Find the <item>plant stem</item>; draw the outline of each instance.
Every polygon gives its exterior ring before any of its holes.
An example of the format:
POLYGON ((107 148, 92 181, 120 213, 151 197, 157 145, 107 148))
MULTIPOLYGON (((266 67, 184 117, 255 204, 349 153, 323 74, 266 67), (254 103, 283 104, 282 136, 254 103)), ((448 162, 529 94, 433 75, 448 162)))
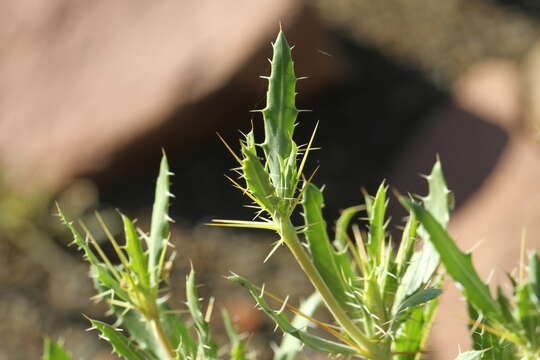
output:
POLYGON ((175 353, 166 334, 158 317, 158 318, 150 320, 154 334, 158 342, 164 351, 167 355, 168 359, 166 360, 174 360, 176 357, 175 353))
POLYGON ((321 295, 328 309, 333 315, 339 324, 340 324, 356 343, 360 344, 367 352, 367 354, 362 354, 378 360, 391 360, 391 353, 387 350, 380 349, 368 338, 361 331, 348 316, 329 289, 303 248, 298 237, 294 226, 288 218, 282 219, 276 216, 276 222, 278 229, 280 235, 293 254, 293 255, 315 288, 321 295))

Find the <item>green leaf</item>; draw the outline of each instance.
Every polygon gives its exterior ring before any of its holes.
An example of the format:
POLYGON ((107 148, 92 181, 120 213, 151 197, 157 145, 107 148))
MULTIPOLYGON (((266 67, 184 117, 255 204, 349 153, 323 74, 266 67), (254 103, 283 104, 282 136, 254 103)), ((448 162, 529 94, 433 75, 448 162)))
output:
MULTIPOLYGON (((115 316, 119 319, 120 325, 128 331, 131 339, 148 355, 152 355, 152 359, 161 359, 168 357, 161 345, 157 342, 149 322, 140 313, 133 310, 126 312, 124 308, 112 306, 112 310, 115 316)), ((189 330, 180 318, 172 312, 170 307, 166 303, 158 304, 158 310, 162 326, 173 348, 178 348, 180 344, 186 354, 194 358, 196 357, 197 346, 191 336, 189 330)))
POLYGON ((152 214, 150 236, 148 240, 148 268, 151 276, 150 281, 152 287, 156 287, 159 282, 158 275, 158 263, 161 251, 169 235, 169 223, 171 220, 168 215, 169 199, 173 196, 170 192, 170 186, 169 179, 170 173, 166 155, 163 154, 160 166, 159 175, 156 182, 155 197, 152 214))
POLYGON ((400 278, 404 275, 410 264, 410 260, 414 253, 414 246, 416 242, 417 236, 417 227, 418 223, 415 216, 413 212, 410 212, 406 225, 403 231, 399 249, 396 258, 396 263, 398 266, 398 273, 400 278))
POLYGON ((90 266, 90 275, 94 282, 94 286, 100 294, 103 293, 108 292, 112 290, 116 298, 119 298, 125 301, 129 301, 129 296, 126 290, 122 287, 118 281, 112 274, 110 270, 105 264, 101 263, 99 264, 90 266))
MULTIPOLYGON (((514 344, 494 334, 489 330, 490 326, 486 327, 486 319, 480 315, 472 305, 468 301, 468 309, 470 318, 473 322, 469 327, 472 340, 473 349, 482 352, 481 359, 484 360, 516 360, 520 359, 517 354, 514 344)), ((511 335, 514 336, 518 334, 516 333, 511 335)))
POLYGON ((421 358, 422 351, 431 329, 434 317, 435 311, 438 305, 438 300, 437 298, 423 306, 411 308, 407 316, 394 323, 400 326, 394 344, 394 351, 403 353, 396 356, 398 360, 417 360, 421 358))
POLYGON ((222 311, 222 316, 227 334, 229 338, 231 344, 230 357, 231 360, 248 360, 244 343, 240 340, 240 336, 239 336, 227 311, 224 308, 222 311))
POLYGON ((322 215, 322 209, 324 205, 322 192, 313 184, 308 184, 305 190, 302 203, 304 215, 304 220, 306 228, 305 233, 313 263, 329 288, 333 294, 340 302, 342 306, 346 306, 348 298, 345 292, 346 288, 344 284, 343 279, 338 270, 335 258, 336 254, 330 242, 327 232, 326 223, 322 215))
MULTIPOLYGON (((295 146, 292 139, 296 118, 298 114, 295 104, 295 95, 296 80, 290 48, 283 32, 280 31, 273 45, 274 54, 271 63, 271 73, 268 86, 266 107, 261 111, 264 118, 265 140, 262 146, 268 162, 272 181, 278 192, 290 192, 291 183, 287 183, 285 173, 285 160, 295 153, 295 146)), ((294 166, 296 159, 292 162, 287 165, 294 166)))
POLYGON ((496 321, 501 322, 501 315, 498 303, 493 298, 490 293, 487 285, 481 280, 472 263, 470 254, 466 254, 460 251, 455 243, 437 220, 424 208, 418 204, 402 196, 400 200, 405 207, 414 211, 418 219, 429 234, 430 240, 438 252, 445 267, 448 273, 454 280, 462 285, 464 294, 468 301, 469 301, 488 318, 496 321))
POLYGON ((253 132, 250 132, 247 136, 247 145, 242 147, 243 158, 242 161, 242 170, 246 181, 247 187, 252 193, 254 197, 261 207, 271 213, 273 213, 276 209, 276 194, 273 186, 270 180, 269 175, 257 156, 256 150, 252 140, 253 132))
POLYGON ((195 354, 196 350, 196 344, 191 335, 189 330, 184 323, 178 316, 171 312, 171 308, 165 303, 159 306, 160 319, 173 348, 177 348, 180 346, 185 349, 186 353, 195 354))
POLYGON ((357 351, 352 347, 322 338, 308 333, 297 328, 292 325, 282 311, 277 311, 270 308, 263 296, 259 295, 258 292, 248 280, 236 275, 228 276, 228 279, 246 288, 255 300, 262 311, 266 313, 276 324, 282 331, 299 339, 302 343, 311 348, 329 353, 338 354, 345 354, 352 355, 357 354, 357 351))
POLYGON ((538 302, 540 303, 540 260, 538 255, 536 252, 532 252, 529 259, 528 272, 529 280, 530 284, 538 302))
POLYGON ((43 355, 42 360, 71 360, 71 356, 64 350, 63 346, 58 343, 54 342, 50 338, 45 338, 44 343, 43 355))
POLYGON ((379 187, 370 211, 368 212, 369 216, 369 232, 367 250, 370 261, 374 264, 380 264, 383 256, 382 252, 384 248, 385 230, 385 225, 386 197, 386 187, 383 182, 379 187))
POLYGON ((515 297, 517 317, 524 331, 532 349, 537 349, 540 341, 540 313, 538 303, 534 297, 531 286, 531 284, 526 282, 518 286, 515 297))
MULTIPOLYGON (((430 241, 430 233, 425 231, 424 227, 419 227, 418 234, 425 240, 421 249, 413 254, 407 267, 398 291, 398 298, 400 299, 416 291, 430 281, 435 273, 440 261, 439 254, 430 241)), ((429 189, 429 195, 423 199, 425 207, 440 224, 445 229, 448 223, 451 205, 450 198, 450 192, 446 185, 440 162, 438 160, 434 165, 430 175, 426 177, 429 189)), ((416 231, 414 235, 416 238, 416 231)))
POLYGON ((80 249, 84 252, 84 256, 87 261, 92 264, 95 265, 99 264, 100 262, 88 244, 83 238, 81 234, 73 224, 73 222, 69 220, 61 210, 59 206, 57 206, 58 214, 63 224, 68 227, 68 228, 72 234, 73 238, 73 243, 80 249))
POLYGON ((196 288, 195 277, 195 271, 192 269, 186 281, 187 304, 196 328, 199 340, 199 345, 198 356, 204 356, 204 359, 217 359, 217 346, 212 338, 209 323, 206 321, 202 312, 200 302, 196 288))
POLYGON ((410 308, 416 306, 421 305, 429 301, 434 299, 439 296, 442 292, 442 290, 437 288, 426 288, 428 289, 419 290, 406 298, 397 306, 394 312, 394 317, 399 317, 404 315, 405 311, 410 308))
POLYGON ((353 206, 355 207, 350 207, 342 211, 336 223, 335 239, 334 244, 338 250, 338 251, 342 252, 346 250, 349 245, 347 239, 347 230, 350 223, 354 215, 361 211, 363 207, 361 206, 353 206))
POLYGON ((132 271, 136 274, 140 282, 145 288, 149 288, 150 282, 150 275, 148 271, 147 256, 144 252, 142 247, 141 240, 138 235, 133 222, 126 216, 121 214, 124 226, 124 230, 126 238, 126 249, 129 256, 129 264, 132 271))
MULTIPOLYGON (((302 347, 302 342, 297 337, 284 333, 280 346, 276 350, 273 359, 276 360, 295 360, 297 355, 302 347)), ((315 292, 301 304, 299 309, 301 313, 311 317, 323 300, 322 299, 319 293, 315 292)), ((297 329, 305 329, 310 325, 310 321, 304 317, 297 314, 292 321, 291 326, 297 329)))
POLYGON ((127 338, 123 335, 119 333, 116 329, 107 324, 93 319, 89 319, 93 327, 95 327, 101 333, 102 337, 106 340, 112 345, 114 352, 121 356, 127 360, 145 360, 144 354, 131 344, 127 338))
POLYGON ((509 300, 504 293, 500 286, 497 286, 497 301, 501 310, 501 313, 505 321, 504 325, 508 329, 512 329, 513 332, 517 332, 518 327, 519 327, 512 313, 512 306, 509 300))

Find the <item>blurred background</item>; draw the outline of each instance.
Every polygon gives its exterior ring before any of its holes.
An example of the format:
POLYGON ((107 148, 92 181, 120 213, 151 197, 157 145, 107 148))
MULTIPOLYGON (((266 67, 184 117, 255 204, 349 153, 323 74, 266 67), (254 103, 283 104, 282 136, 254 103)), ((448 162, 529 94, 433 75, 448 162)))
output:
MULTIPOLYGON (((465 250, 476 246, 474 260, 485 278, 493 271, 493 282, 504 281, 504 273, 517 266, 521 234, 526 228, 528 248, 538 248, 540 235, 540 143, 540 6, 533 0, 348 0, 200 1, 164 0, 157 2, 133 1, 7 0, 0 3, 0 340, 0 360, 39 359, 43 335, 65 339, 66 346, 80 359, 114 359, 106 343, 84 330, 89 326, 81 313, 106 320, 103 307, 88 300, 94 294, 85 263, 75 249, 67 246, 70 238, 53 214, 56 200, 71 218, 81 217, 95 228, 92 212, 99 209, 115 231, 121 232, 115 208, 139 219, 140 226, 147 224, 161 149, 166 149, 174 173, 173 240, 179 252, 172 278, 172 303, 181 308, 184 296, 182 285, 191 258, 198 273, 202 296, 215 295, 219 304, 229 308, 242 330, 256 333, 250 342, 262 360, 271 357, 267 343, 279 339, 272 326, 255 308, 245 292, 222 278, 231 270, 297 302, 312 291, 284 248, 277 252, 266 265, 262 263, 275 238, 272 233, 223 230, 203 226, 212 218, 251 218, 252 211, 241 206, 249 202, 222 177, 236 165, 215 135, 216 131, 236 147, 240 130, 261 129, 262 119, 248 110, 264 107, 266 82, 258 77, 269 72, 270 44, 281 24, 294 48, 297 75, 310 77, 298 83, 298 107, 313 111, 299 115, 297 143, 306 143, 316 122, 320 122, 316 143, 324 150, 313 153, 311 168, 321 165, 316 184, 326 184, 326 215, 334 220, 342 208, 362 202, 361 187, 373 192, 383 179, 402 192, 426 193, 426 187, 419 174, 427 173, 439 154, 457 205, 449 230, 465 250)), ((464 303, 449 282, 429 348, 429 359, 449 359, 468 346, 464 303)), ((392 202, 392 230, 399 226, 404 213, 392 202)))

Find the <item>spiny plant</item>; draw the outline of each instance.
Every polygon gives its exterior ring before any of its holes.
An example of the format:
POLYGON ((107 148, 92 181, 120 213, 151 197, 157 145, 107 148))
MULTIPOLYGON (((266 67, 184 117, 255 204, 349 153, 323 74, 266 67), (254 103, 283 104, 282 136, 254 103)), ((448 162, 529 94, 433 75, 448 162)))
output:
MULTIPOLYGON (((168 273, 176 253, 168 255, 169 243, 169 224, 171 220, 168 214, 169 200, 174 196, 170 193, 169 182, 170 172, 165 154, 161 162, 157 183, 149 234, 135 227, 134 222, 125 215, 120 214, 124 225, 125 240, 121 245, 111 233, 98 213, 96 215, 108 238, 120 263, 115 265, 101 246, 83 223, 79 224, 85 234, 85 238, 74 223, 68 220, 59 208, 59 215, 66 226, 71 230, 74 240, 74 244, 82 250, 86 259, 90 264, 90 273, 98 293, 94 299, 106 301, 116 322, 113 326, 97 320, 89 319, 92 327, 100 332, 101 337, 110 342, 115 353, 128 360, 156 359, 182 359, 189 360, 218 358, 218 347, 213 338, 209 323, 214 303, 211 297, 205 314, 197 292, 193 268, 186 280, 186 297, 187 309, 193 326, 189 326, 178 314, 167 305, 167 289, 168 273), (120 331, 119 327, 123 328, 129 335, 120 331)), ((224 318, 231 341, 231 360, 242 360, 250 357, 230 321, 229 317, 224 313, 224 318)), ((61 352, 60 345, 49 342, 46 346, 45 359, 68 359, 67 354, 61 352)))
MULTIPOLYGON (((99 331, 101 337, 110 343, 115 353, 127 360, 216 360, 228 353, 231 360, 249 360, 255 358, 255 354, 248 351, 246 343, 236 331, 226 310, 222 309, 222 318, 230 341, 228 345, 219 349, 212 335, 210 320, 214 305, 213 297, 209 299, 207 309, 203 312, 201 300, 198 295, 193 267, 186 280, 186 293, 187 319, 179 316, 180 311, 173 310, 167 305, 169 272, 176 253, 167 255, 170 244, 169 224, 172 220, 168 214, 169 201, 173 196, 170 192, 169 180, 171 175, 166 156, 163 155, 157 180, 149 234, 137 228, 132 220, 124 214, 120 214, 124 227, 124 241, 120 244, 111 233, 100 215, 96 215, 120 263, 116 265, 81 220, 78 225, 68 219, 58 207, 58 212, 62 221, 72 233, 75 245, 82 251, 90 266, 90 275, 98 292, 94 299, 107 301, 111 314, 117 319, 113 325, 93 319, 88 319, 93 329, 99 331), (85 235, 80 234, 79 226, 85 235)), ((276 360, 293 360, 302 346, 294 339, 284 336, 281 345, 275 349, 276 360)), ((72 357, 57 343, 47 338, 44 344, 43 360, 68 360, 72 357)), ((310 316, 321 301, 315 293, 298 310, 305 316, 310 316)), ((293 322, 300 325, 305 319, 300 317, 293 322)))
MULTIPOLYGON (((299 111, 295 105, 295 88, 297 80, 294 71, 291 51, 284 34, 280 32, 273 46, 274 53, 271 62, 266 108, 259 110, 264 120, 265 139, 257 145, 253 129, 241 140, 241 154, 237 155, 227 143, 224 143, 241 166, 237 169, 246 186, 232 179, 232 183, 251 199, 258 210, 254 221, 214 220, 214 225, 267 229, 277 232, 280 238, 270 255, 281 245, 285 244, 311 282, 337 324, 326 324, 313 320, 317 324, 332 334, 336 339, 331 340, 313 335, 292 325, 283 313, 286 304, 279 310, 272 310, 265 299, 265 292, 236 274, 229 278, 247 288, 259 306, 285 332, 300 339, 307 346, 330 353, 374 359, 418 359, 426 340, 437 304, 435 300, 440 293, 440 277, 437 272, 439 257, 432 245, 426 241, 420 250, 414 251, 418 236, 428 240, 430 235, 421 227, 412 211, 404 228, 400 248, 396 251, 387 232, 388 221, 386 211, 388 199, 387 187, 383 182, 374 197, 365 194, 365 206, 354 206, 343 211, 336 224, 335 238, 331 243, 322 211, 324 204, 323 192, 312 182, 313 175, 304 176, 307 158, 311 150, 316 127, 308 144, 299 148, 292 138, 299 111), (367 211, 369 227, 367 236, 363 237, 357 226, 352 240, 347 231, 351 220, 362 210, 367 211), (291 216, 300 207, 303 215, 303 225, 294 225, 291 216)), ((445 226, 449 219, 450 193, 446 186, 440 164, 437 162, 428 178, 429 195, 423 199, 423 205, 445 226)))
POLYGON ((402 202, 413 212, 430 235, 430 239, 437 250, 441 255, 441 260, 450 276, 461 285, 463 293, 467 301, 471 322, 470 331, 474 347, 477 351, 479 358, 483 360, 531 360, 540 358, 540 260, 536 252, 531 251, 527 267, 524 263, 524 244, 522 244, 522 256, 518 277, 511 274, 507 274, 512 287, 510 299, 500 286, 496 286, 496 296, 492 295, 487 283, 483 282, 472 263, 471 254, 463 253, 437 220, 429 211, 420 205, 408 199, 402 198, 402 202))
MULTIPOLYGON (((389 221, 386 212, 388 201, 388 186, 383 182, 373 197, 365 194, 365 204, 345 209, 335 224, 335 238, 331 241, 322 212, 324 204, 323 192, 312 182, 314 175, 304 176, 308 156, 312 148, 315 132, 305 147, 298 147, 292 138, 299 110, 295 106, 296 82, 290 48, 284 35, 281 31, 275 41, 266 106, 262 111, 265 133, 263 144, 257 144, 252 129, 241 142, 241 154, 237 156, 229 145, 223 141, 240 165, 238 170, 246 186, 229 179, 250 198, 258 209, 255 220, 215 220, 214 225, 265 229, 275 231, 279 239, 269 256, 281 245, 286 245, 317 291, 298 309, 234 273, 230 279, 246 288, 259 306, 284 333, 284 339, 275 351, 274 360, 294 360, 304 345, 336 356, 380 360, 417 360, 421 358, 434 316, 442 278, 438 268, 441 261, 450 276, 461 284, 470 309, 472 334, 475 350, 459 354, 458 360, 498 359, 507 360, 531 360, 540 357, 540 262, 536 253, 529 256, 528 278, 509 276, 513 286, 512 301, 498 288, 496 297, 492 296, 486 284, 480 280, 469 255, 461 252, 446 232, 452 200, 438 160, 427 178, 429 194, 418 201, 410 197, 398 197, 409 213, 399 247, 395 250, 387 230, 389 221), (321 301, 329 311, 335 322, 325 323, 311 316, 321 301), (363 210, 367 215, 367 231, 363 232, 352 220, 363 210), (313 324, 333 335, 332 339, 313 334, 306 328, 313 324), (292 220, 296 211, 302 211, 303 222, 296 226, 292 220), (272 308, 266 299, 282 303, 279 309, 272 308), (286 314, 285 308, 296 315, 291 322, 286 314)), ((197 293, 193 269, 186 280, 187 321, 167 305, 167 280, 175 252, 169 255, 169 202, 172 195, 169 188, 169 168, 164 155, 156 185, 156 194, 149 233, 136 228, 133 221, 121 213, 125 238, 122 245, 116 240, 98 214, 98 218, 120 263, 112 262, 83 223, 76 226, 59 210, 60 217, 72 233, 74 241, 90 264, 91 274, 98 293, 95 300, 106 300, 116 321, 114 325, 90 319, 90 323, 123 359, 214 360, 222 354, 212 336, 209 321, 214 306, 211 299, 204 313, 197 293)), ((228 316, 225 312, 223 316, 230 341, 229 357, 233 360, 254 359, 235 330, 228 316)), ((46 339, 43 359, 64 360, 71 358, 61 345, 46 339)))

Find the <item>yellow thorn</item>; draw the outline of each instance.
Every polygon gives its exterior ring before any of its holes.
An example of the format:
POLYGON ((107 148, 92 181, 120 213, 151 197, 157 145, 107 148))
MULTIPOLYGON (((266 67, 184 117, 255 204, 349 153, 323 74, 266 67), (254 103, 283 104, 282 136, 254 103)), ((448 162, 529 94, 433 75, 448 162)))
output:
POLYGON ((232 149, 226 141, 221 137, 219 133, 216 133, 219 139, 220 139, 227 149, 233 156, 237 162, 241 165, 242 165, 242 161, 241 160, 238 156, 232 149))
POLYGON ((311 149, 311 146, 314 140, 315 135, 318 128, 318 126, 319 122, 317 122, 314 129, 311 137, 301 162, 300 166, 298 170, 298 174, 302 174, 307 158, 311 149))

